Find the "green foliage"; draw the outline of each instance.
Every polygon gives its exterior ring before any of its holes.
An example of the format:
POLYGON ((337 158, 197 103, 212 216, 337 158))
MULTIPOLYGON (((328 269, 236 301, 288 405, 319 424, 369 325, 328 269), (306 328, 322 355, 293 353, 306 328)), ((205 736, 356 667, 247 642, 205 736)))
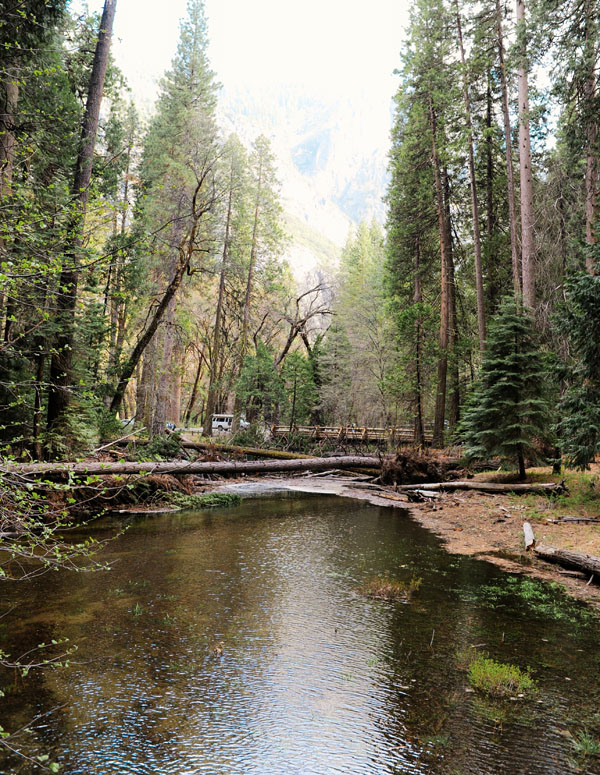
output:
POLYGON ((190 510, 224 507, 231 507, 241 504, 242 498, 235 493, 219 492, 195 495, 185 495, 184 493, 172 492, 166 498, 167 502, 177 505, 183 509, 190 510))
POLYGON ((311 361, 296 351, 291 353, 286 357, 281 373, 286 400, 286 404, 282 419, 291 425, 308 423, 318 399, 313 372, 313 367, 311 361))
POLYGON ((600 756, 600 740, 586 729, 578 731, 573 737, 571 741, 576 759, 580 766, 584 766, 590 757, 600 756))
POLYGON ((560 401, 558 411, 560 418, 557 430, 568 465, 585 470, 600 450, 600 346, 600 275, 578 273, 569 278, 565 291, 565 302, 558 317, 558 324, 569 340, 572 358, 565 366, 565 376, 568 386, 560 401))
POLYGON ((469 682, 472 687, 488 695, 499 697, 514 696, 535 690, 535 684, 528 671, 523 671, 516 665, 500 663, 485 657, 479 657, 470 664, 469 671, 469 682))
POLYGON ((275 367, 273 354, 262 341, 258 341, 256 350, 256 354, 246 356, 236 388, 236 393, 243 407, 247 418, 251 423, 257 421, 272 422, 275 414, 275 409, 285 398, 283 383, 275 367))
POLYGON ((262 426, 258 423, 251 423, 248 428, 241 429, 231 437, 231 444, 246 447, 254 447, 259 448, 263 446, 265 442, 265 432, 262 426))
POLYGON ((465 453, 470 458, 496 455, 505 460, 519 463, 520 475, 524 475, 524 455, 537 456, 534 439, 548 437, 549 409, 546 384, 548 371, 543 357, 533 335, 533 323, 527 312, 519 308, 513 298, 508 297, 503 300, 498 313, 490 324, 486 350, 477 383, 467 403, 461 429, 461 436, 465 443, 465 453))
POLYGON ((154 436, 143 448, 144 459, 155 460, 165 459, 169 460, 177 458, 181 452, 181 435, 178 433, 171 433, 167 434, 162 434, 154 436))

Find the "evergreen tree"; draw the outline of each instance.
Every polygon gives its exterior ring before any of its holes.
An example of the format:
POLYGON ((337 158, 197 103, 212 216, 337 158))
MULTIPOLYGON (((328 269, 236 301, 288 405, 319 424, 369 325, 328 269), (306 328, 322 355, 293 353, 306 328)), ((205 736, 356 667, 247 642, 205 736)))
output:
POLYGON ((566 302, 559 319, 560 328, 567 334, 573 359, 567 368, 569 385, 559 405, 560 421, 557 428, 568 464, 583 469, 587 468, 600 448, 600 349, 598 345, 600 341, 600 275, 579 273, 569 280, 566 290, 566 302))
POLYGON ((548 434, 549 405, 545 395, 545 384, 547 373, 545 362, 533 335, 533 323, 528 311, 521 309, 511 296, 503 300, 497 314, 491 322, 486 349, 478 381, 468 401, 461 427, 467 456, 471 458, 492 455, 517 463, 521 480, 525 478, 525 455, 537 455, 533 441, 548 434))

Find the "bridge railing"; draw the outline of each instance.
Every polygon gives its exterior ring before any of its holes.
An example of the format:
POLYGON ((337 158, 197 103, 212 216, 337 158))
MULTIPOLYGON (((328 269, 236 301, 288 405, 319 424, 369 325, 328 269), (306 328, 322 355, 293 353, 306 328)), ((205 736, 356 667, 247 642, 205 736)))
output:
MULTIPOLYGON (((290 429, 289 425, 272 425, 270 434, 275 437, 286 437, 292 435, 304 436, 319 440, 329 439, 342 441, 369 442, 411 443, 415 443, 415 434, 413 426, 405 425, 386 428, 345 426, 321 426, 293 425, 290 429)), ((425 444, 431 444, 433 435, 432 430, 425 430, 424 435, 425 444)))

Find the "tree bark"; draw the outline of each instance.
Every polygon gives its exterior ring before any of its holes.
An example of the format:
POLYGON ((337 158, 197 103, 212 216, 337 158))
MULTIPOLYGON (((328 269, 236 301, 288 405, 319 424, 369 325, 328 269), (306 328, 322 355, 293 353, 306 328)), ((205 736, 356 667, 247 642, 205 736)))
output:
POLYGON ((231 165, 228 201, 219 285, 214 327, 209 377, 209 384, 207 393, 206 408, 203 429, 203 434, 209 438, 212 434, 212 416, 215 410, 217 393, 216 383, 220 354, 222 312, 225 290, 225 283, 230 236, 233 198, 234 178, 234 161, 232 157, 231 165))
POLYGON ((444 439, 445 415, 448 360, 449 326, 448 281, 448 266, 450 247, 446 219, 446 214, 436 136, 437 122, 432 99, 429 94, 429 112, 432 137, 432 153, 436 206, 437 210, 440 241, 440 259, 441 269, 440 292, 440 323, 436 397, 433 438, 433 446, 442 448, 444 439))
POLYGON ((518 298, 522 292, 521 279, 521 260, 517 232, 517 221, 512 150, 510 119, 508 95, 502 26, 502 17, 500 0, 496 0, 496 25, 497 29, 501 87, 502 95, 502 106, 504 123, 505 149, 507 173, 507 193, 509 216, 513 285, 515 294, 518 298))
POLYGON ((471 105, 469 94, 466 67, 466 61, 458 0, 455 0, 457 30, 463 71, 463 97, 465 108, 465 115, 467 124, 469 173, 471 200, 472 220, 475 271, 478 331, 480 351, 485 351, 486 331, 481 242, 479 207, 476 183, 474 153, 473 127, 471 105))
MULTIPOLYGON (((422 348, 423 328, 420 310, 416 316, 415 325, 415 379, 414 402, 414 434, 415 444, 422 447, 425 445, 423 417, 422 362, 422 348)), ((420 254, 420 239, 417 237, 415 248, 414 295, 413 300, 416 305, 420 305, 422 301, 420 254)))
MULTIPOLYGON (((594 0, 585 0, 584 4, 585 24, 585 40, 584 51, 587 74, 584 85, 584 92, 586 123, 586 158, 585 191, 586 241, 587 246, 595 245, 597 240, 598 178, 598 129, 597 108, 595 104, 597 98, 596 71, 598 24, 594 0)), ((586 256, 586 270, 590 273, 594 273, 596 269, 592 251, 588 249, 586 256)))
POLYGON ((528 67, 526 35, 525 0, 516 0, 517 18, 517 30, 519 45, 518 94, 519 116, 519 160, 520 182, 521 222, 522 281, 523 305, 531 310, 535 310, 535 252, 534 229, 533 189, 530 132, 528 77, 528 67))
POLYGON ((57 296, 57 318, 60 326, 50 368, 50 385, 47 420, 49 429, 55 429, 63 418, 71 400, 72 367, 75 327, 75 314, 79 273, 79 253, 82 245, 84 221, 86 213, 100 110, 109 55, 112 31, 116 8, 116 0, 105 0, 102 18, 92 66, 85 111, 82 124, 81 137, 72 190, 73 212, 69 226, 57 296))
POLYGON ((172 356, 174 347, 175 303, 175 292, 171 297, 164 316, 163 325, 163 346, 157 385, 156 397, 152 421, 149 427, 151 436, 164 435, 166 426, 170 395, 171 374, 172 366, 172 356))
MULTIPOLYGON (((203 351, 198 354, 198 361, 193 386, 184 417, 184 421, 187 426, 190 423, 193 409, 196 402, 201 374, 204 361, 204 353, 203 351)), ((205 436, 205 432, 203 431, 205 436)))
POLYGON ((379 468, 381 460, 377 457, 367 456, 340 456, 328 458, 310 458, 287 460, 229 461, 201 462, 177 461, 156 462, 70 463, 7 464, 0 466, 0 474, 58 475, 67 473, 85 475, 151 474, 189 475, 194 474, 241 474, 266 472, 305 471, 320 471, 336 469, 361 468, 379 468))

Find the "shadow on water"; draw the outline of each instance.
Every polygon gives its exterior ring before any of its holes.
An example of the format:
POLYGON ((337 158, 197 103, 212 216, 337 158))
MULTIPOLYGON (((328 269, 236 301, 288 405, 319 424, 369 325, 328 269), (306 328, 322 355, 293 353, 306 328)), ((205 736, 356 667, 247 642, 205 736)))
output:
MULTIPOLYGON (((219 775, 433 773, 437 775, 599 772, 599 761, 576 750, 573 734, 599 734, 598 622, 586 607, 566 597, 558 587, 502 572, 487 562, 447 554, 437 539, 400 511, 332 497, 253 499, 234 509, 139 518, 106 550, 114 569, 94 574, 53 573, 16 590, 16 600, 3 600, 3 607, 19 604, 0 624, 0 647, 16 655, 42 640, 68 636, 79 648, 69 669, 39 671, 21 682, 7 675, 2 726, 9 729, 55 707, 60 708, 36 725, 30 747, 54 755, 66 775, 97 773, 107 775, 182 773, 219 775), (531 670, 538 690, 531 698, 494 700, 469 690, 463 654, 474 650, 531 670), (404 600, 389 602, 362 597, 357 589, 373 576, 386 576, 402 583, 421 578, 420 587, 404 600)), ((1 772, 18 772, 18 763, 8 758, 0 762, 1 772)), ((97 532, 109 532, 115 524, 106 520, 97 532)))

